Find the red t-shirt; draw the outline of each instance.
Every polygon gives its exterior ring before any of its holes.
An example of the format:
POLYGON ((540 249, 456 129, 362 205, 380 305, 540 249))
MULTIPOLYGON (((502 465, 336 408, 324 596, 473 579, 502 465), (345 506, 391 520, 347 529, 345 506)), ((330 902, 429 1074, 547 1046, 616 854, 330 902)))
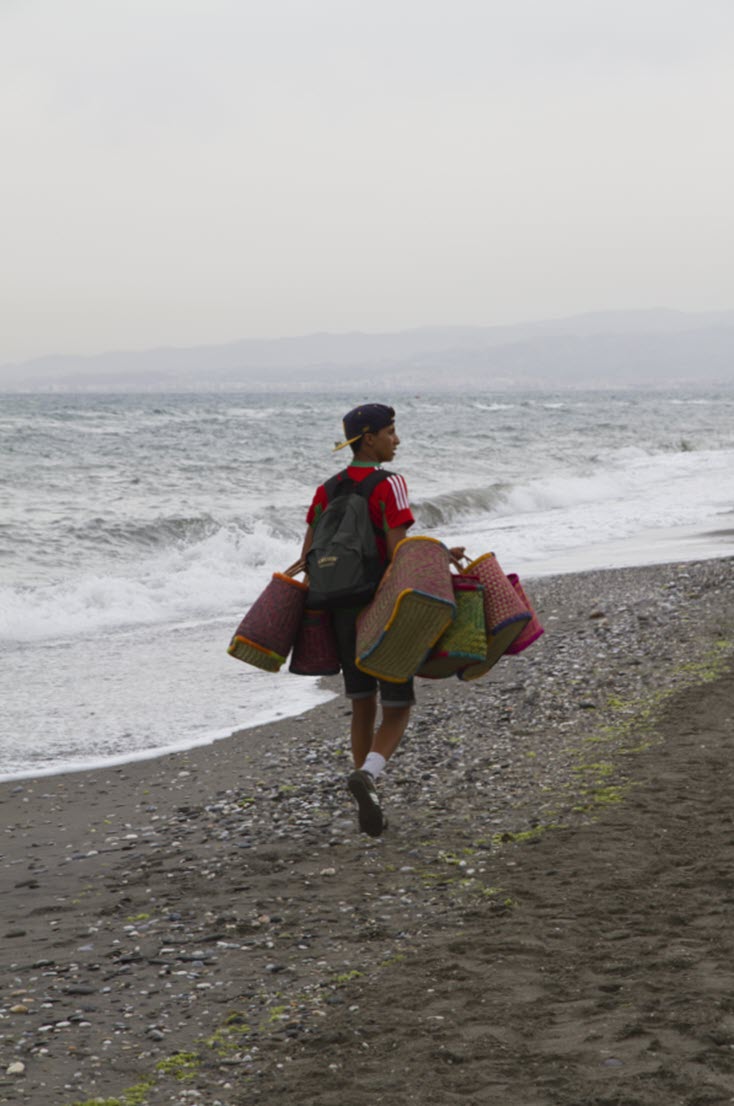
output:
MULTIPOLYGON (((404 478, 398 474, 393 474, 380 482, 372 492, 368 502, 370 517, 377 530, 375 535, 377 540, 379 554, 382 560, 387 560, 387 548, 385 538, 381 536, 391 529, 404 526, 409 527, 415 522, 409 503, 407 485, 404 478)), ((306 519, 308 525, 314 525, 329 502, 323 484, 316 491, 306 519)), ((378 465, 363 466, 359 465, 351 465, 346 469, 348 477, 356 482, 360 482, 373 472, 378 465)))

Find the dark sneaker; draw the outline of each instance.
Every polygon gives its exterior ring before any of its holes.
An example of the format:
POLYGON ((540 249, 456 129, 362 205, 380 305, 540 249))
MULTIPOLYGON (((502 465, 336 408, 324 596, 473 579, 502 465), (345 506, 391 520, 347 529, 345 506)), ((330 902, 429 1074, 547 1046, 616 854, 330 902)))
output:
POLYGON ((359 826, 361 831, 373 837, 380 836, 387 824, 381 809, 374 779, 370 773, 360 769, 352 772, 348 779, 348 789, 354 797, 358 805, 359 826))

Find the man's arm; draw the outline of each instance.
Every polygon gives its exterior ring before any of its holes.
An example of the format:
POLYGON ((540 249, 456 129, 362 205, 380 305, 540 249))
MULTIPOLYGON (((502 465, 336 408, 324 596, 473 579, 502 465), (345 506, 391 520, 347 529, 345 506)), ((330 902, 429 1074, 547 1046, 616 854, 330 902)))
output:
POLYGON ((305 535, 300 557, 301 560, 305 560, 307 554, 311 547, 313 539, 313 532, 314 528, 313 525, 309 525, 305 535))
POLYGON ((391 563, 395 549, 399 543, 407 536, 408 530, 408 526, 399 526, 399 527, 388 529, 386 533, 387 561, 391 563))

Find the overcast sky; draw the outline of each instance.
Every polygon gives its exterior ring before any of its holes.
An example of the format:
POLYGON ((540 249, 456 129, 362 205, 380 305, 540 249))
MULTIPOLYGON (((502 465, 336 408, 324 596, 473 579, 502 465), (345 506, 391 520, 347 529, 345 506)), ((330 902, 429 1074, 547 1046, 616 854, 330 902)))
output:
POLYGON ((390 330, 430 324, 501 324, 599 309, 663 306, 694 310, 734 308, 734 2, 728 0, 316 0, 0 0, 0 363, 50 353, 78 353, 348 330, 390 330))

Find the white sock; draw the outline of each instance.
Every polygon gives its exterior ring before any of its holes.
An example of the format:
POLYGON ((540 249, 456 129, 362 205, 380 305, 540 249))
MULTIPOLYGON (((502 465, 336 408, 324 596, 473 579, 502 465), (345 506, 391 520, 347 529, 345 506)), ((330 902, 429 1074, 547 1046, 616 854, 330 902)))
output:
POLYGON ((386 759, 380 754, 376 752, 369 752, 362 766, 362 770, 369 772, 376 780, 386 766, 386 759))

